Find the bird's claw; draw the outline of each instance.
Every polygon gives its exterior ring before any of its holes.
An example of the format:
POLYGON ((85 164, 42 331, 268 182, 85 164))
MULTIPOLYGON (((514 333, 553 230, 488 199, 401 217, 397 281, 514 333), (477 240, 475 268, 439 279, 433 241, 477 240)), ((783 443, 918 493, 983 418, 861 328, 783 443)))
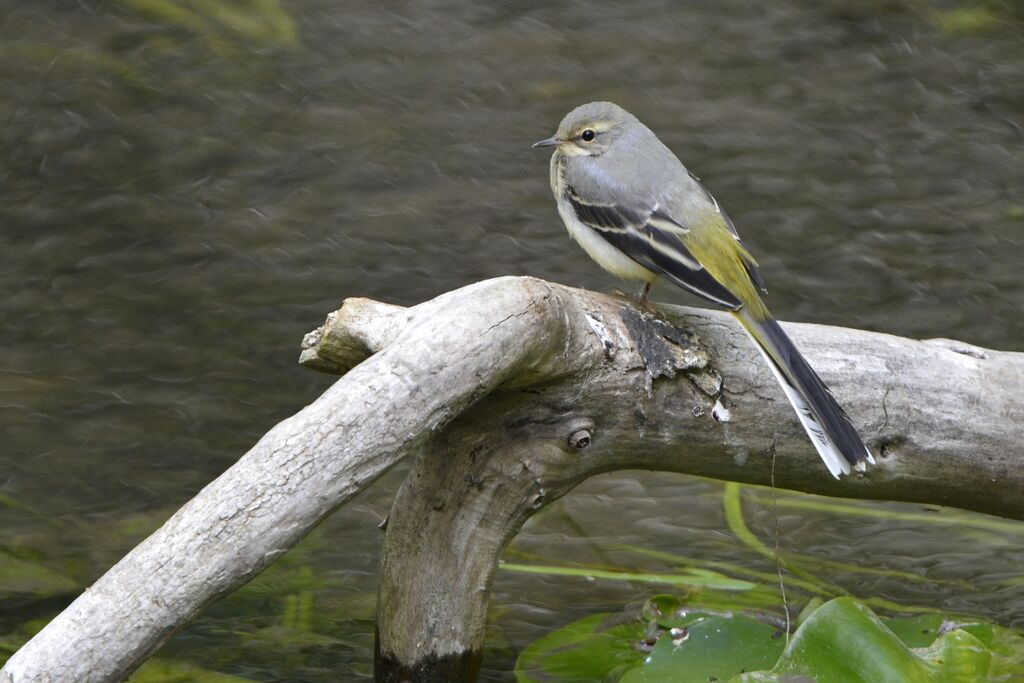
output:
POLYGON ((633 304, 644 312, 652 315, 656 315, 657 311, 656 307, 646 299, 650 286, 646 283, 642 290, 636 294, 630 294, 617 288, 612 289, 612 293, 616 296, 626 300, 633 304))

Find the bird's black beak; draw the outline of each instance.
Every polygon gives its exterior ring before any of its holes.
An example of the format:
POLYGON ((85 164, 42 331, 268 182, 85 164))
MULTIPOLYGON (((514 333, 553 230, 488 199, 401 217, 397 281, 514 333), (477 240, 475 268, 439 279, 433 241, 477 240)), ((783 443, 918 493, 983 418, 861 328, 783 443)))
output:
POLYGON ((540 148, 544 147, 557 146, 564 141, 556 136, 552 136, 552 137, 539 141, 533 144, 531 148, 540 148))

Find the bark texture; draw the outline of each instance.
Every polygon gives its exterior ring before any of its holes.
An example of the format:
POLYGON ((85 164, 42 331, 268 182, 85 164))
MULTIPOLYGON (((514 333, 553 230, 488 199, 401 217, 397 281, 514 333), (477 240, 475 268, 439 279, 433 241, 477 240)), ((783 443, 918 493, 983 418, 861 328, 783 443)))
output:
POLYGON ((728 314, 665 306, 658 318, 639 312, 629 302, 527 278, 502 278, 473 285, 409 309, 352 299, 306 340, 302 363, 345 375, 315 402, 273 428, 240 461, 207 487, 101 578, 8 661, 0 673, 0 681, 120 681, 206 604, 239 586, 292 546, 321 520, 407 453, 418 457, 398 496, 389 522, 382 579, 377 663, 379 680, 438 680, 445 675, 471 680, 479 663, 487 594, 500 551, 529 515, 595 473, 627 468, 670 470, 751 483, 768 483, 774 449, 777 486, 831 495, 938 503, 1023 519, 1021 451, 1024 435, 1024 354, 1002 353, 947 340, 920 341, 817 325, 784 325, 845 407, 879 462, 865 474, 834 481, 822 465, 766 366, 728 314))

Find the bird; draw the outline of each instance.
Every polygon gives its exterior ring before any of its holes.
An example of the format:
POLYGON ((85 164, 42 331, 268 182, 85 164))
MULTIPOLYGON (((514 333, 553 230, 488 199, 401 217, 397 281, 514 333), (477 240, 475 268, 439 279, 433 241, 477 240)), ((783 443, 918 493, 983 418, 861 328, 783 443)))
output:
POLYGON ((554 136, 535 142, 534 148, 554 148, 550 163, 550 182, 559 213, 571 236, 595 262, 620 279, 644 282, 639 301, 643 303, 652 283, 660 277, 732 313, 756 345, 830 473, 837 479, 876 462, 843 408, 771 314, 760 295, 767 293, 757 262, 740 237, 732 221, 705 186, 650 129, 622 107, 610 102, 593 102, 576 107, 562 119, 554 136))

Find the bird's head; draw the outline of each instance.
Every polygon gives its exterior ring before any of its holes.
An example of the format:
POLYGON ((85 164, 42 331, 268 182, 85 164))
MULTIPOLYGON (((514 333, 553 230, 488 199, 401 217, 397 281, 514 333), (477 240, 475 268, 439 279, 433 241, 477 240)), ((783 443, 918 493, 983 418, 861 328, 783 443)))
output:
POLYGON ((592 102, 578 107, 567 114, 561 122, 555 135, 535 143, 532 147, 557 147, 558 151, 567 156, 599 156, 605 153, 621 135, 628 124, 634 120, 633 116, 619 106, 609 102, 592 102))

